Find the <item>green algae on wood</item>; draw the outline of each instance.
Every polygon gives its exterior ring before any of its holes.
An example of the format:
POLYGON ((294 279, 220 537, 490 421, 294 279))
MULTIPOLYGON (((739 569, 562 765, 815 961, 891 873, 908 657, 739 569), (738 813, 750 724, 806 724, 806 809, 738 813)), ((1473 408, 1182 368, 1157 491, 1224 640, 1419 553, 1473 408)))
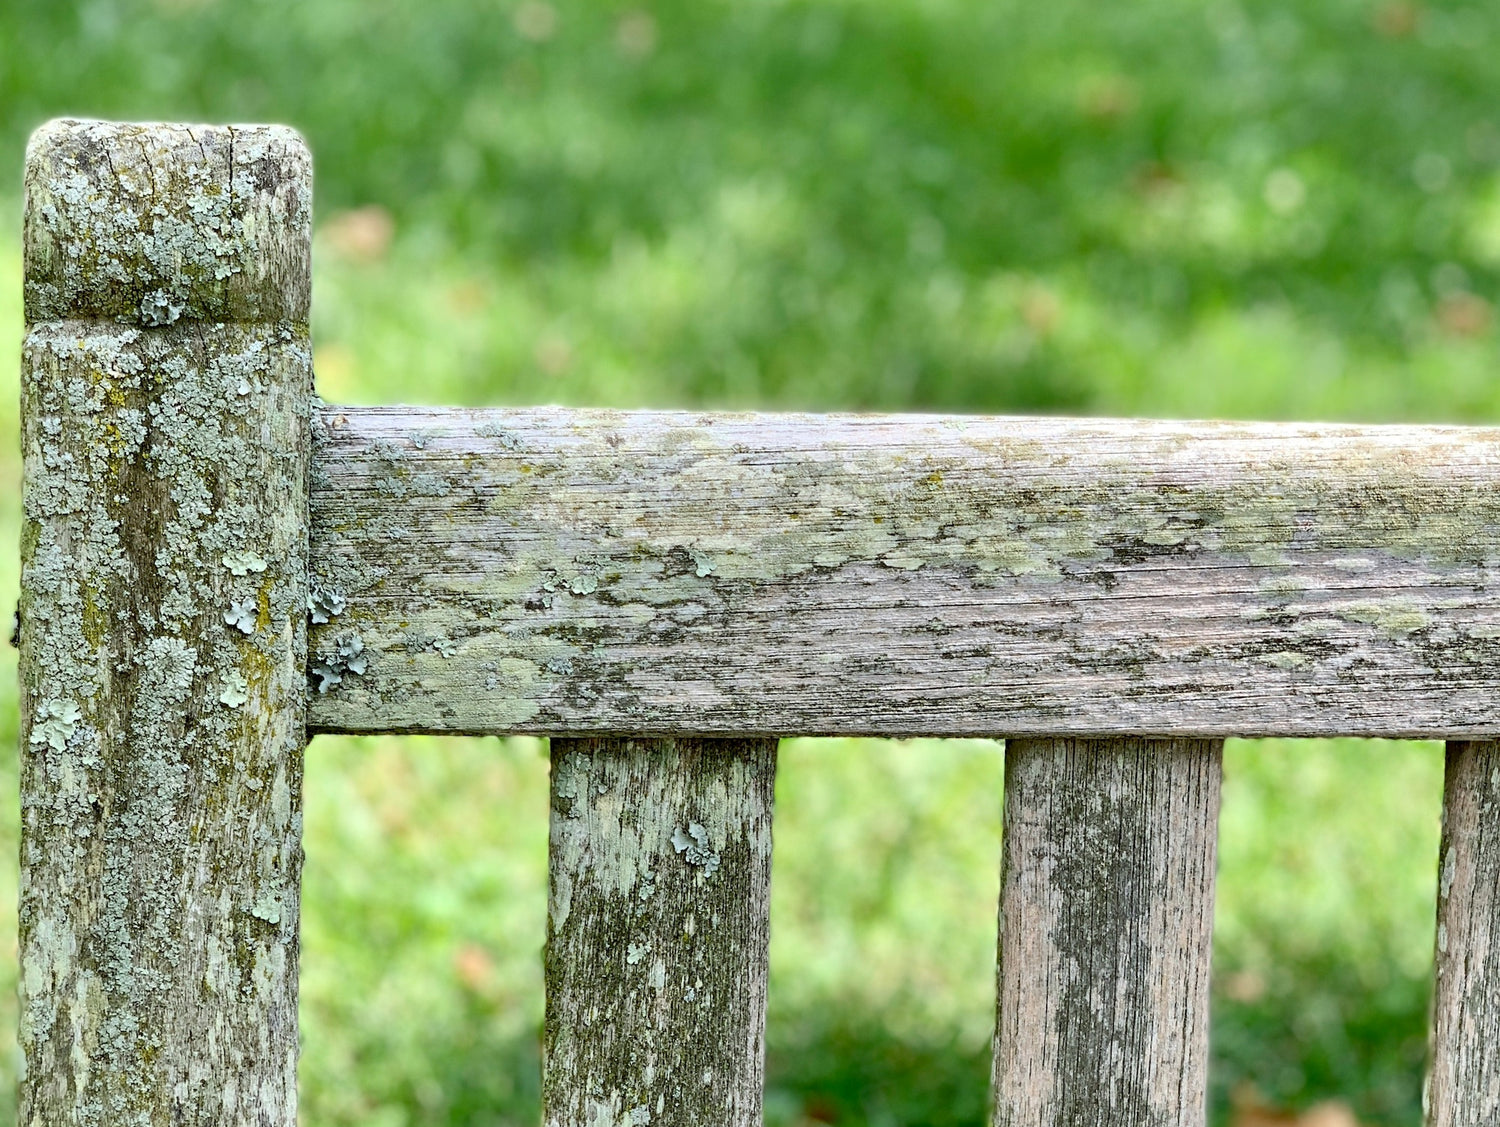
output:
POLYGON ((27 166, 27 331, 22 354, 23 503, 21 641, 22 715, 20 965, 21 1122, 38 1127, 184 1124, 291 1127, 296 1119, 298 904, 305 703, 310 352, 306 333, 308 154, 290 130, 56 123, 34 136, 27 166), (256 611, 226 625, 224 613, 240 605, 256 611))

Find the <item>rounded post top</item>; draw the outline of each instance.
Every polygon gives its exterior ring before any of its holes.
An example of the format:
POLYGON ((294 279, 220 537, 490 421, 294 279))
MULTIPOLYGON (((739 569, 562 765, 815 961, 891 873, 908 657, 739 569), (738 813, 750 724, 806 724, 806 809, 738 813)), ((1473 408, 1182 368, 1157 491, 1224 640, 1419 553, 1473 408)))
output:
POLYGON ((141 124, 59 119, 39 127, 28 144, 25 175, 24 287, 27 322, 99 317, 151 328, 184 319, 213 322, 301 322, 307 319, 311 285, 311 154, 301 136, 287 126, 141 124))

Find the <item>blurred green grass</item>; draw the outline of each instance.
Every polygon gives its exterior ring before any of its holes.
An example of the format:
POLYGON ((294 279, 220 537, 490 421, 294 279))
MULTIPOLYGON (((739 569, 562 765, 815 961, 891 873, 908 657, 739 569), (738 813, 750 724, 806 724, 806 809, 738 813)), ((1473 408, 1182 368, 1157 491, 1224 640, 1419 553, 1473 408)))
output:
MULTIPOLYGON (((557 0, 10 0, 0 8, 0 356, 0 528, 13 544, 19 517, 15 374, 20 325, 17 190, 25 134, 50 115, 292 122, 309 136, 317 161, 316 366, 323 396, 349 402, 645 404, 1469 421, 1500 416, 1495 319, 1500 270, 1500 8, 1442 0, 1141 0, 1129 5, 953 0, 557 0)), ((545 849, 545 758, 530 741, 316 740, 308 755, 303 1121, 308 1124, 520 1124, 534 1121, 545 849)), ((778 788, 768 1122, 948 1126, 984 1121, 1002 758, 991 743, 792 741, 784 750, 778 788)), ((1216 943, 1214 1099, 1219 1123, 1242 1083, 1283 1107, 1342 1097, 1371 1125, 1418 1122, 1442 757, 1431 744, 1233 742, 1227 754, 1216 943)), ((0 1118, 13 1114, 15 797, 3 806, 0 878, 0 1118)), ((13 650, 0 657, 0 772, 14 797, 16 726, 13 650)), ((15 553, 0 559, 0 607, 15 598, 15 553)))

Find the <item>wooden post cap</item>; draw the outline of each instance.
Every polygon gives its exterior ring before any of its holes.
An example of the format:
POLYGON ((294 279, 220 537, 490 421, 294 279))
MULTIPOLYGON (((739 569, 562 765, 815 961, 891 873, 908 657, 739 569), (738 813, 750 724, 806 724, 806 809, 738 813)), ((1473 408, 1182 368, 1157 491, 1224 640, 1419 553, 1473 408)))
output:
POLYGON ((100 317, 152 328, 180 320, 273 322, 306 320, 310 293, 311 155, 295 130, 275 125, 201 126, 54 120, 35 131, 28 146, 25 176, 26 212, 24 239, 26 321, 100 317))

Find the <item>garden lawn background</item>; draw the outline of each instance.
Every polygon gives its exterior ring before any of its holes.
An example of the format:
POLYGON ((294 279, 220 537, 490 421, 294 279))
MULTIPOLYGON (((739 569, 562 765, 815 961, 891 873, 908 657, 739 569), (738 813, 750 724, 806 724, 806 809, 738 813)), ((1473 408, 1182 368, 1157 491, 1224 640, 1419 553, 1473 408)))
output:
MULTIPOLYGON (((293 123, 309 137, 318 169, 314 325, 319 392, 330 401, 1031 412, 1478 422, 1500 419, 1494 304, 1500 283, 1500 6, 1391 0, 1134 0, 1126 5, 1010 0, 557 0, 5 0, 0 28, 0 544, 18 538, 19 172, 27 133, 51 115, 293 123)), ((317 739, 308 751, 303 986, 302 1122, 309 1127, 535 1123, 545 897, 546 756, 537 740, 317 739)), ((932 1127, 985 1121, 1003 755, 994 742, 788 741, 777 787, 768 1123, 932 1127)), ((1230 741, 1226 757, 1214 978, 1214 1117, 1228 1123, 1232 1091, 1286 1108, 1337 1097, 1370 1124, 1417 1124, 1429 977, 1442 750, 1434 744, 1230 741)), ((0 656, 0 1119, 14 1117, 16 745, 15 651, 0 656)), ((14 603, 15 550, 0 553, 0 607, 14 603)))

